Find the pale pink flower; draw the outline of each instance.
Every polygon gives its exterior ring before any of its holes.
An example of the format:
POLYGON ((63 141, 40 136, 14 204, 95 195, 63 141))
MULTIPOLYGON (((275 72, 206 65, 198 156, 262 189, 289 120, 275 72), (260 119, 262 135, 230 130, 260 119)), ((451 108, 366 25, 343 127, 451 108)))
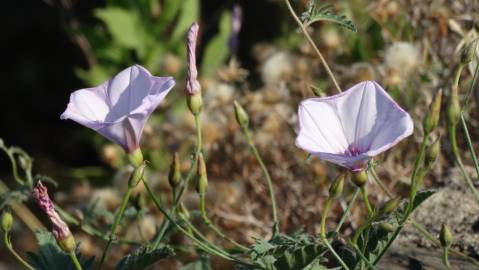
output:
POLYGON ((53 203, 48 194, 47 188, 39 181, 33 190, 32 194, 36 202, 40 209, 46 213, 49 219, 53 225, 53 234, 56 240, 61 240, 66 239, 72 235, 69 229, 67 224, 63 221, 56 211, 55 211, 53 203))
POLYGON ((129 153, 135 152, 139 147, 140 138, 145 124, 150 115, 162 101, 175 84, 175 81, 170 77, 156 77, 151 75, 149 71, 138 65, 134 65, 122 71, 110 80, 96 87, 77 90, 71 94, 69 103, 65 112, 61 115, 60 119, 70 119, 76 122, 94 130, 110 140, 120 145, 129 153))
POLYGON ((347 168, 353 171, 361 171, 370 159, 396 145, 400 141, 413 133, 413 123, 409 114, 400 107, 385 91, 379 84, 373 81, 362 82, 339 94, 323 98, 313 98, 302 101, 299 107, 298 113, 300 130, 296 140, 296 145, 311 154, 319 158, 347 168))

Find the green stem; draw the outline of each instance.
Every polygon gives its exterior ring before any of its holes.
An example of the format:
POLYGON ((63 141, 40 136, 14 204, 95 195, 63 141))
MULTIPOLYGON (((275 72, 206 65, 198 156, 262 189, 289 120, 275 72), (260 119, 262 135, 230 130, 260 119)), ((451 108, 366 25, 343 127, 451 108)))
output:
POLYGON ((100 262, 98 265, 97 269, 100 270, 102 269, 102 266, 105 260, 110 247, 113 241, 116 229, 123 216, 125 210, 128 203, 130 197, 133 191, 134 187, 128 185, 128 189, 126 193, 124 194, 122 202, 119 210, 115 217, 109 236, 108 242, 103 251, 100 262))
POLYGON ((474 149, 470 135, 468 130, 466 121, 465 120, 463 112, 461 112, 460 117, 462 127, 465 134, 467 144, 473 160, 476 171, 477 176, 479 179, 479 163, 476 155, 474 149))
POLYGON ((419 168, 423 161, 427 144, 427 139, 429 135, 430 134, 424 134, 423 138, 418 155, 415 161, 411 177, 411 185, 409 199, 406 211, 404 222, 407 218, 412 210, 413 204, 413 202, 416 196, 418 187, 419 187, 417 183, 417 175, 419 168))
POLYGON ((273 223, 274 221, 273 228, 273 236, 277 235, 279 232, 279 222, 277 212, 276 202, 274 193, 273 184, 269 173, 256 147, 254 144, 252 137, 249 130, 247 126, 242 126, 242 129, 245 136, 247 140, 247 142, 260 166, 267 181, 268 188, 272 207, 273 223))
POLYGON ((363 200, 367 209, 368 213, 368 214, 370 217, 373 213, 373 209, 369 201, 367 192, 366 185, 364 185, 360 187, 361 194, 363 198, 363 200))
POLYGON ((34 268, 28 263, 14 250, 12 245, 8 236, 8 232, 4 232, 4 234, 3 236, 4 242, 7 248, 14 257, 27 269, 31 270, 35 270, 35 268, 34 268))
POLYGON ((73 251, 69 253, 69 255, 74 265, 76 270, 82 270, 81 264, 80 263, 76 255, 75 251, 73 251))
POLYGON ((350 269, 347 265, 335 251, 328 241, 324 241, 325 244, 329 250, 345 270, 350 270, 350 269))
MULTIPOLYGON (((170 212, 171 215, 175 215, 176 209, 179 203, 184 192, 187 188, 195 172, 198 161, 199 155, 201 151, 202 147, 202 137, 201 122, 200 115, 194 115, 197 141, 196 147, 193 160, 187 175, 182 182, 182 184, 179 188, 178 192, 175 192, 174 200, 172 208, 170 212)), ((153 247, 158 248, 161 242, 165 235, 170 223, 169 219, 165 219, 162 223, 160 227, 160 231, 157 236, 153 243, 153 247)))
POLYGON ((449 248, 445 247, 444 246, 442 254, 442 258, 443 262, 447 269, 451 269, 450 266, 448 255, 448 249, 449 248))
POLYGON ((359 186, 354 192, 353 196, 348 204, 348 205, 340 219, 340 220, 338 223, 334 232, 338 234, 346 218, 349 214, 350 210, 354 204, 360 191, 360 190, 359 186))
POLYGON ((369 267, 370 268, 374 270, 377 270, 377 268, 367 259, 363 253, 358 247, 359 246, 353 245, 354 249, 355 249, 357 254, 361 257, 362 261, 366 262, 366 263, 369 267))
POLYGON ((479 193, 475 187, 474 186, 471 179, 466 171, 461 158, 458 146, 457 145, 456 129, 455 125, 450 125, 449 127, 449 131, 451 147, 453 153, 456 160, 456 162, 460 169, 464 177, 464 179, 468 187, 475 197, 476 200, 479 204, 479 193))
POLYGON ((325 205, 323 209, 321 220, 321 238, 326 241, 326 220, 331 204, 332 200, 329 196, 325 203, 325 205))
POLYGON ((462 112, 463 112, 467 109, 470 98, 471 97, 473 93, 477 82, 479 77, 479 65, 476 65, 476 67, 472 81, 468 91, 464 100, 464 103, 462 107, 462 112))
POLYGON ((408 219, 411 213, 413 208, 413 204, 419 185, 417 185, 416 180, 418 170, 424 158, 427 141, 429 134, 425 133, 418 154, 416 157, 411 177, 411 183, 409 199, 406 210, 402 219, 398 222, 398 226, 392 236, 386 243, 376 258, 373 262, 373 265, 376 265, 384 255, 392 243, 397 237, 408 219))
POLYGON ((146 181, 143 181, 146 189, 150 197, 158 209, 165 217, 167 219, 173 224, 185 235, 189 238, 202 249, 212 255, 217 256, 223 258, 227 260, 233 261, 236 263, 248 266, 254 269, 261 268, 257 266, 246 263, 236 258, 231 256, 227 256, 219 252, 213 248, 199 240, 192 234, 187 230, 177 223, 173 218, 161 205, 153 192, 146 181))
POLYGON ((370 166, 369 171, 371 174, 376 183, 378 184, 383 191, 383 193, 384 191, 391 200, 394 197, 392 193, 388 188, 382 181, 377 174, 375 170, 374 166, 370 166))
MULTIPOLYGON (((409 222, 413 227, 425 237, 434 245, 441 248, 441 244, 439 240, 431 234, 420 224, 410 219, 409 222)), ((459 251, 450 248, 449 251, 450 253, 463 259, 476 266, 477 267, 479 267, 479 262, 473 258, 459 251)))
POLYGON ((207 214, 206 207, 205 199, 205 195, 204 193, 200 193, 200 206, 201 216, 203 220, 206 225, 223 239, 229 242, 237 247, 243 251, 248 251, 249 249, 245 246, 237 242, 229 237, 224 233, 216 226, 215 226, 209 218, 207 214))
POLYGON ((217 245, 212 242, 202 233, 188 220, 186 219, 181 219, 186 225, 188 229, 202 241, 218 252, 228 257, 233 257, 232 255, 221 247, 217 245))
POLYGON ((335 77, 325 59, 318 48, 309 34, 308 31, 296 14, 289 1, 290 0, 285 0, 285 3, 288 8, 288 9, 298 25, 301 29, 307 40, 313 48, 320 60, 328 75, 332 81, 336 89, 340 94, 341 90, 341 89, 335 77))

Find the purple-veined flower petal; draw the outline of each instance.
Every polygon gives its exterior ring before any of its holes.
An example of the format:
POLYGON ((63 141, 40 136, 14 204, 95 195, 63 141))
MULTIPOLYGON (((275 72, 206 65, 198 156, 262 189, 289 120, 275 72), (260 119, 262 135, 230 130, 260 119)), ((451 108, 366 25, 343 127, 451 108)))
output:
POLYGON ((406 137, 412 134, 413 128, 413 123, 410 116, 388 95, 380 85, 372 81, 367 81, 355 85, 346 91, 333 96, 322 98, 313 98, 305 100, 300 104, 298 112, 300 129, 296 142, 297 146, 320 158, 355 171, 363 169, 365 164, 373 157, 390 148, 406 137))
POLYGON ((129 154, 138 148, 141 135, 144 126, 149 116, 162 101, 175 84, 175 81, 170 77, 156 77, 151 75, 149 71, 138 65, 134 65, 122 71, 110 80, 96 87, 83 89, 78 90, 71 94, 70 101, 65 112, 61 115, 60 119, 70 119, 94 130, 110 140, 122 146, 129 154))

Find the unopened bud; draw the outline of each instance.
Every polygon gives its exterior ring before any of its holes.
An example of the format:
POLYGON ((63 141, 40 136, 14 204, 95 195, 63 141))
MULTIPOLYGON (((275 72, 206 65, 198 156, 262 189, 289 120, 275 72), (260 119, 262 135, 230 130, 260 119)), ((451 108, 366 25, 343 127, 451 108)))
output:
POLYGON ((74 238, 72 234, 71 234, 64 238, 57 238, 57 243, 62 250, 67 253, 70 253, 75 251, 76 247, 76 243, 74 238))
POLYGON ((442 247, 447 248, 448 248, 451 246, 453 239, 452 234, 449 228, 446 224, 443 224, 440 232, 439 239, 442 246, 442 247))
POLYGON ((367 182, 368 178, 367 174, 364 169, 360 171, 356 172, 351 172, 351 179, 354 184, 359 187, 360 187, 364 186, 367 182))
POLYGON ((11 229, 13 222, 13 217, 10 211, 6 210, 5 210, 2 215, 2 221, 1 219, 2 225, 2 230, 5 232, 9 232, 11 229))
POLYGON ((423 125, 424 133, 427 134, 431 133, 438 125, 440 117, 441 106, 442 96, 442 89, 439 89, 439 90, 434 97, 425 116, 423 121, 423 125))
POLYGON ((197 176, 198 176, 196 189, 198 193, 202 194, 206 192, 208 185, 208 181, 207 177, 206 166, 203 155, 200 152, 198 163, 198 168, 197 176))
POLYGON ((179 217, 185 220, 189 220, 191 216, 188 210, 184 205, 185 204, 181 203, 178 206, 177 213, 179 217))
POLYGON ((380 212, 383 214, 389 214, 396 210, 400 202, 400 198, 395 198, 388 201, 381 207, 380 212))
POLYGON ((344 174, 340 174, 333 182, 330 186, 329 191, 329 195, 330 199, 332 199, 336 198, 342 193, 344 185, 344 178, 345 178, 344 174))
POLYGON ((134 170, 128 182, 130 187, 134 187, 138 185, 139 182, 143 180, 145 168, 146 168, 146 162, 144 162, 134 170))
POLYGON ((447 112, 447 116, 448 124, 452 126, 456 126, 459 120, 460 116, 460 110, 461 110, 459 102, 458 91, 457 86, 455 86, 452 90, 449 99, 446 114, 447 112))
POLYGON ((139 166, 143 163, 143 155, 140 148, 139 148, 134 151, 128 154, 128 158, 130 162, 135 168, 139 166))
POLYGON ((430 168, 433 165, 440 153, 441 147, 440 142, 440 138, 438 138, 433 144, 429 146, 426 152, 425 157, 425 163, 426 167, 430 168))
POLYGON ((174 189, 181 183, 181 177, 182 179, 180 168, 180 162, 179 153, 175 151, 173 159, 170 166, 169 174, 168 178, 170 186, 174 189))
POLYGON ((395 227, 391 224, 387 222, 381 222, 379 225, 379 229, 384 232, 387 233, 393 232, 395 231, 395 227))
POLYGON ((462 64, 466 64, 470 63, 473 59, 474 58, 477 46, 477 39, 475 39, 465 46, 464 47, 461 52, 460 59, 460 60, 462 64))
POLYGON ((200 93, 193 95, 187 95, 187 103, 188 107, 193 115, 198 115, 202 110, 203 104, 202 97, 200 93))
POLYGON ((242 127, 244 127, 248 126, 249 122, 249 117, 248 115, 242 106, 236 101, 234 101, 234 107, 236 120, 238 124, 242 127))

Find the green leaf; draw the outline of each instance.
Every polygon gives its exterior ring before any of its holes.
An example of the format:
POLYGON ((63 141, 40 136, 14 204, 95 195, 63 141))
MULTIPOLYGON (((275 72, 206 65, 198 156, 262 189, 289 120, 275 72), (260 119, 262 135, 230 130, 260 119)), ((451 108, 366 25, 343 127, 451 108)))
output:
POLYGON ((279 270, 304 269, 306 267, 310 264, 320 256, 324 254, 327 249, 325 246, 319 245, 309 245, 300 247, 291 252, 292 251, 285 251, 283 256, 278 257, 274 264, 275 268, 279 270))
POLYGON ((199 16, 199 4, 198 0, 183 0, 183 4, 181 7, 180 14, 174 30, 172 34, 172 40, 176 42, 180 39, 186 39, 185 34, 193 22, 197 20, 199 16))
POLYGON ((200 73, 204 76, 212 76, 216 71, 224 62, 228 55, 228 49, 227 45, 231 30, 231 16, 230 12, 226 11, 222 14, 219 24, 219 30, 218 34, 214 37, 210 41, 205 49, 204 56, 202 61, 200 73))
MULTIPOLYGON (((27 252, 27 259, 32 266, 37 270, 76 270, 76 269, 69 255, 60 250, 53 236, 50 232, 43 231, 39 231, 35 233, 38 243, 40 247, 37 253, 27 252)), ((83 270, 88 270, 93 269, 94 257, 91 257, 85 260, 82 260, 81 255, 77 247, 76 253, 79 260, 82 266, 83 270)))
POLYGON ((412 209, 414 210, 421 204, 430 197, 435 194, 436 191, 432 190, 426 190, 422 191, 419 191, 416 196, 413 202, 413 206, 412 209))
POLYGON ((332 10, 333 6, 330 4, 324 4, 318 7, 316 5, 315 0, 310 0, 308 4, 307 10, 302 14, 301 18, 304 23, 308 25, 319 21, 326 21, 331 22, 337 24, 342 27, 357 33, 357 30, 353 22, 344 15, 340 15, 334 14, 332 10))
POLYGON ((174 255, 173 250, 169 247, 165 246, 154 250, 150 250, 144 247, 141 247, 137 249, 132 253, 126 256, 120 261, 116 267, 116 270, 140 270, 145 269, 151 266, 158 261, 167 257, 174 255))
POLYGON ((115 42, 124 47, 130 49, 135 49, 141 53, 144 51, 145 45, 145 32, 139 16, 135 11, 117 7, 107 7, 109 8, 97 9, 95 11, 95 16, 103 21, 115 42))

